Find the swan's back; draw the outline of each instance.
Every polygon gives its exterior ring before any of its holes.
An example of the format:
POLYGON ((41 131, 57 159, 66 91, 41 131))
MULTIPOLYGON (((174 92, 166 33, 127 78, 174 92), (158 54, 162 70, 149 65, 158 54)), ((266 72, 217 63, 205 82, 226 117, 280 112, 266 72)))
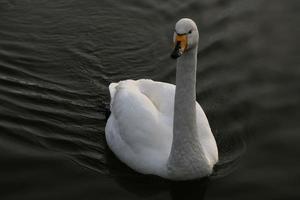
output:
POLYGON ((110 92, 111 96, 111 105, 114 103, 112 102, 115 98, 115 93, 120 90, 122 89, 126 91, 130 91, 135 93, 136 95, 139 93, 143 95, 148 98, 151 102, 157 109, 160 112, 172 114, 174 111, 174 103, 175 85, 167 83, 155 81, 153 81, 149 79, 142 79, 138 80, 129 80, 121 81, 118 83, 111 83, 109 87, 110 92))

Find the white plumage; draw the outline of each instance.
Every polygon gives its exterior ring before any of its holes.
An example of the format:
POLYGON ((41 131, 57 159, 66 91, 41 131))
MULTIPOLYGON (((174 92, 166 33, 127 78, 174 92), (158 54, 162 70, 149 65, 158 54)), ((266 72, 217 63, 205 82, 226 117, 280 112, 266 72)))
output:
MULTIPOLYGON (((140 80, 127 80, 116 83, 111 83, 109 87, 111 98, 111 114, 109 118, 105 129, 107 142, 111 150, 117 155, 119 159, 133 169, 141 173, 148 174, 154 174, 166 178, 170 178, 168 175, 167 164, 171 149, 173 137, 173 123, 174 107, 175 85, 162 82, 157 82, 150 80, 142 79, 140 80)), ((213 166, 217 160, 217 151, 214 139, 212 135, 204 133, 211 133, 207 118, 199 104, 196 104, 197 126, 199 136, 203 142, 204 148, 207 152, 208 160, 211 160, 213 166)))
POLYGON ((195 90, 196 84, 198 33, 197 26, 192 20, 184 18, 177 22, 174 35, 175 49, 172 55, 173 58, 177 58, 176 86, 171 84, 144 79, 138 80, 127 80, 116 83, 111 83, 109 87, 111 98, 111 113, 105 129, 107 144, 120 160, 136 171, 145 174, 151 174, 174 180, 185 180, 199 178, 211 174, 214 166, 218 160, 218 151, 214 137, 205 114, 200 106, 196 101, 196 94, 195 90))

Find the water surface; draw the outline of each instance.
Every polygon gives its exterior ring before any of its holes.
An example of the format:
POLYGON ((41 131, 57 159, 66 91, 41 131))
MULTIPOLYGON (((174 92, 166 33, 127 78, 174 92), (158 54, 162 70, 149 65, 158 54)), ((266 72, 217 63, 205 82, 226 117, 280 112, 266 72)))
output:
POLYGON ((296 11, 300 4, 295 0, 285 1, 249 0, 153 1, 117 1, 41 0, 12 1, 2 0, 0 4, 0 175, 0 199, 223 199, 299 199, 300 162, 298 158, 300 153, 299 116, 299 105, 300 95, 298 50, 296 43, 299 32, 297 28, 299 15, 296 11), (107 148, 104 135, 104 129, 106 122, 105 113, 110 100, 107 86, 112 82, 128 79, 150 78, 154 80, 175 83, 175 61, 170 58, 172 33, 175 22, 182 17, 189 17, 198 23, 200 34, 197 80, 197 99, 205 111, 209 120, 219 148, 220 160, 211 178, 187 182, 171 182, 155 177, 143 176, 135 173, 119 162, 107 148))

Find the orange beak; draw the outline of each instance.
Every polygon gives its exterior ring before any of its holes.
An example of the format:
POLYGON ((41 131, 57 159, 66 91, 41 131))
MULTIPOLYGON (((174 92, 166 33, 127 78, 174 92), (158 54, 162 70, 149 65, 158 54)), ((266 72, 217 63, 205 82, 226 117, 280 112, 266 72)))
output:
POLYGON ((175 43, 175 47, 173 53, 172 52, 171 57, 175 59, 179 57, 186 51, 188 42, 187 41, 187 35, 176 35, 175 43))
POLYGON ((176 43, 179 42, 180 42, 181 48, 183 52, 187 49, 187 35, 176 35, 176 43))

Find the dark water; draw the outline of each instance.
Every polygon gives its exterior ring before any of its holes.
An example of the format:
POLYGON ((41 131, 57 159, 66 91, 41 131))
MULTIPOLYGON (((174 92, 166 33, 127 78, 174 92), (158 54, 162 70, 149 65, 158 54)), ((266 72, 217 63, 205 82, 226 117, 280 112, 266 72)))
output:
POLYGON ((282 1, 252 0, 142 1, 134 0, 126 1, 32 0, 17 1, 0 0, 0 199, 197 199, 300 199, 300 147, 299 104, 300 100, 298 35, 299 37, 299 4, 297 0, 282 1), (104 135, 106 107, 110 100, 107 87, 110 82, 126 79, 150 78, 159 81, 175 83, 175 61, 170 59, 172 30, 175 22, 182 17, 190 17, 197 22, 200 32, 200 44, 198 58, 197 99, 207 114, 220 151, 220 162, 211 178, 187 182, 171 182, 155 177, 142 176, 133 172, 117 160, 107 148, 104 135))

